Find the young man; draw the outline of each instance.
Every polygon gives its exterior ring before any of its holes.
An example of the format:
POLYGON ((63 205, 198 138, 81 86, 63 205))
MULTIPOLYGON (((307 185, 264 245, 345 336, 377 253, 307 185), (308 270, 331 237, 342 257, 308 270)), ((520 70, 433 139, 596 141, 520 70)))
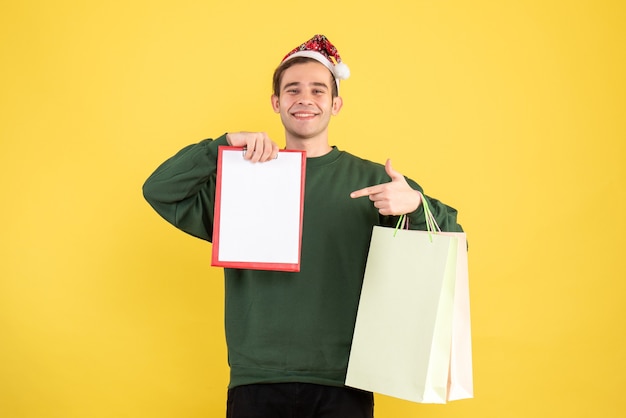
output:
MULTIPOLYGON (((342 100, 338 93, 339 81, 350 75, 334 47, 323 35, 317 35, 287 55, 274 73, 274 90, 271 100, 273 110, 280 115, 285 131, 286 149, 306 150, 306 177, 300 272, 289 272, 225 269, 225 304, 226 334, 231 372, 227 409, 227 417, 373 417, 373 394, 344 386, 346 371, 369 244, 373 225, 394 226, 398 215, 407 214, 412 229, 425 229, 420 186, 395 171, 388 159, 385 166, 361 159, 330 145, 328 134, 329 120, 342 109, 342 100)), ((263 132, 236 132, 188 146, 166 161, 149 177, 144 186, 144 196, 157 212, 173 225, 194 236, 210 241, 212 236, 218 146, 225 145, 248 147, 244 157, 255 163, 271 161, 278 154, 278 146, 263 132)), ((460 231, 455 210, 425 195, 442 231, 460 231)))

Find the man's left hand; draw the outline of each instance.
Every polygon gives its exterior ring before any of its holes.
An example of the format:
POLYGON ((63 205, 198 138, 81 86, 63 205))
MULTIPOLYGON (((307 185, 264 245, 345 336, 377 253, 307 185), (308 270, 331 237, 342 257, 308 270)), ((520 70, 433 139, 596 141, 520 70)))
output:
POLYGON ((419 192, 411 188, 402 174, 394 170, 391 165, 391 160, 387 159, 385 169, 391 180, 390 182, 368 187, 355 191, 350 194, 350 198, 356 198, 368 196, 381 215, 400 215, 413 212, 418 208, 421 203, 421 196, 419 192))

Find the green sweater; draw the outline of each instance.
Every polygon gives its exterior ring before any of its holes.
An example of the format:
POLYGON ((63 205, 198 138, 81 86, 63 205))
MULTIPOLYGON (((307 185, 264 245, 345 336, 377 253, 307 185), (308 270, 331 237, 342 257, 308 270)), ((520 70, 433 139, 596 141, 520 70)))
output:
MULTIPOLYGON (((369 186, 390 181, 383 165, 364 160, 333 147, 332 152, 320 157, 307 159, 301 263, 300 273, 234 269, 225 269, 225 322, 231 378, 229 387, 254 383, 296 382, 343 386, 346 372, 357 309, 373 225, 394 226, 397 218, 381 216, 368 198, 350 199, 350 192, 369 186)), ((194 236, 211 241, 218 146, 228 144, 223 136, 215 140, 206 140, 183 149, 164 163, 148 178, 143 189, 145 198, 161 216, 180 229, 194 236)), ((440 228, 446 231, 462 231, 456 220, 456 210, 426 196, 440 228)), ((422 206, 408 216, 412 229, 425 229, 422 206)), ((408 180, 412 188, 423 191, 414 181, 408 180)))

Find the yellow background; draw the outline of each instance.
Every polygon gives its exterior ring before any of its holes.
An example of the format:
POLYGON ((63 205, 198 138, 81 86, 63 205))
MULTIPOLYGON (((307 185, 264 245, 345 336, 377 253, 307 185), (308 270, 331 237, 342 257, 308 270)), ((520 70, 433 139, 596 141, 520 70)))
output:
POLYGON ((352 70, 352 77, 343 84, 344 109, 331 123, 332 144, 381 163, 389 156, 397 170, 419 182, 428 193, 457 208, 470 240, 470 273, 476 398, 444 405, 419 405, 378 395, 376 417, 623 417, 626 412, 625 308, 626 104, 626 7, 622 1, 475 0, 366 2, 360 1, 137 1, 21 0, 0 5, 0 218, 0 418, 224 417, 227 371, 223 327, 223 286, 221 270, 210 267, 210 245, 179 232, 159 218, 143 200, 140 185, 159 163, 187 144, 235 130, 264 130, 283 145, 282 128, 269 103, 271 73, 285 53, 317 32, 327 34, 352 70))

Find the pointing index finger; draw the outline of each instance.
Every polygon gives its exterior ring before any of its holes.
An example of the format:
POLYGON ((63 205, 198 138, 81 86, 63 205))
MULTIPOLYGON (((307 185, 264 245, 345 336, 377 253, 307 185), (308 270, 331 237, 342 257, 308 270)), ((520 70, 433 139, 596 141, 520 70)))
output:
POLYGON ((350 195, 351 198, 357 198, 371 195, 379 192, 379 186, 371 186, 359 190, 353 191, 350 195))

